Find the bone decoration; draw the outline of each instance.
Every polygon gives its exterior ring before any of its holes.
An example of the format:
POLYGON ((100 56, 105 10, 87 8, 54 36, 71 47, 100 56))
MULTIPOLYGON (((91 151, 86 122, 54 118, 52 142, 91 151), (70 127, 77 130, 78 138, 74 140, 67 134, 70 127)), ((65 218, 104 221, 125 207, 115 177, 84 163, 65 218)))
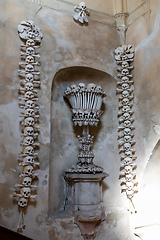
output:
POLYGON ((15 185, 15 191, 12 196, 17 200, 20 213, 19 223, 18 224, 17 231, 21 232, 25 226, 24 221, 24 212, 30 201, 35 201, 37 196, 36 191, 37 186, 34 183, 34 179, 39 176, 34 172, 39 168, 38 155, 39 145, 38 141, 39 129, 38 131, 39 117, 38 92, 40 88, 40 75, 39 68, 40 64, 38 61, 41 55, 37 52, 42 40, 42 35, 40 30, 33 21, 22 21, 18 28, 19 37, 23 42, 20 47, 20 53, 21 59, 19 63, 19 68, 18 72, 20 79, 20 88, 18 89, 19 95, 19 106, 21 111, 20 116, 21 120, 20 123, 22 131, 21 134, 22 140, 20 144, 21 148, 21 152, 19 154, 18 163, 21 169, 21 171, 19 175, 20 179, 20 183, 15 185))
POLYGON ((121 191, 126 193, 126 195, 129 200, 130 205, 129 209, 131 213, 136 212, 135 207, 133 201, 134 194, 138 191, 137 188, 138 183, 136 181, 136 163, 135 150, 133 147, 135 144, 133 129, 134 131, 134 126, 133 124, 134 120, 133 115, 134 113, 132 109, 133 105, 134 93, 134 86, 133 76, 131 73, 134 67, 130 64, 134 62, 134 48, 130 45, 125 45, 118 47, 115 51, 115 59, 118 66, 118 73, 117 78, 118 76, 117 89, 117 94, 119 94, 119 109, 118 116, 119 120, 118 135, 118 141, 119 153, 121 156, 120 181, 121 179, 121 191))
POLYGON ((79 7, 75 6, 74 9, 75 12, 73 16, 73 19, 77 22, 82 23, 80 24, 88 23, 88 21, 87 14, 89 17, 90 13, 88 9, 87 10, 86 4, 85 2, 81 2, 79 5, 79 7))

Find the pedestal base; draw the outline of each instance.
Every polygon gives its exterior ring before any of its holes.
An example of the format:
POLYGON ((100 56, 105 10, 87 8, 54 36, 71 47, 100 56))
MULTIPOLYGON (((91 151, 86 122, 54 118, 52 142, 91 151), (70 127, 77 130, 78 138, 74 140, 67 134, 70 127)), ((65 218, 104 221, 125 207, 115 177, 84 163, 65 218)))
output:
POLYGON ((68 197, 72 203, 72 208, 75 219, 76 224, 78 225, 81 231, 82 236, 86 239, 93 239, 95 236, 97 229, 100 224, 104 219, 105 213, 104 215, 104 210, 102 196, 102 181, 106 176, 107 178, 108 174, 103 172, 102 173, 98 173, 82 174, 68 173, 65 175, 65 179, 70 189, 69 193, 70 195, 68 197))

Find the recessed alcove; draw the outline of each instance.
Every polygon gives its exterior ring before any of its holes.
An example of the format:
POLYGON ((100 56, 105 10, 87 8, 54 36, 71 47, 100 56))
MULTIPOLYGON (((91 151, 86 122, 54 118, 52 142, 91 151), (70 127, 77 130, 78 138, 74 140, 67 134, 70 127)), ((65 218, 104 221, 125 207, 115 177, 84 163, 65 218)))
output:
MULTIPOLYGON (((66 184, 64 178, 65 171, 73 165, 77 164, 77 158, 79 145, 77 135, 81 133, 81 129, 78 127, 73 127, 72 116, 68 102, 64 97, 64 92, 68 86, 82 82, 86 84, 90 83, 94 83, 101 86, 107 95, 103 101, 102 108, 104 112, 101 118, 97 128, 90 127, 90 131, 91 135, 94 135, 93 151, 95 155, 94 163, 104 168, 104 171, 108 172, 108 168, 112 161, 112 149, 110 149, 111 139, 109 141, 108 146, 106 143, 109 136, 113 135, 116 139, 115 132, 117 121, 117 107, 116 84, 116 80, 110 75, 104 72, 94 69, 86 67, 71 67, 69 68, 65 68, 59 71, 55 76, 53 80, 51 98, 51 138, 50 173, 49 198, 49 212, 50 216, 59 217, 63 217, 69 215, 66 196, 66 184)), ((108 191, 106 186, 104 191, 108 191)))

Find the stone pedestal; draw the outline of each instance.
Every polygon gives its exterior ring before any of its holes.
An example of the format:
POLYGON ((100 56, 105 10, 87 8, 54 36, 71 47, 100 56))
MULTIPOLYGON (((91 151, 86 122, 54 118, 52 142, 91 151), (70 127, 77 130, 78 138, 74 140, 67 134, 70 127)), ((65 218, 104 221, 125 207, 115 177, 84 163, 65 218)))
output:
POLYGON ((103 172, 101 173, 96 173, 84 174, 68 173, 65 175, 65 179, 70 189, 69 193, 70 195, 68 198, 72 204, 72 210, 75 217, 75 222, 79 227, 81 231, 82 236, 86 239, 92 239, 95 237, 96 233, 98 227, 104 219, 105 214, 104 213, 103 203, 102 196, 102 180, 109 175, 103 172))

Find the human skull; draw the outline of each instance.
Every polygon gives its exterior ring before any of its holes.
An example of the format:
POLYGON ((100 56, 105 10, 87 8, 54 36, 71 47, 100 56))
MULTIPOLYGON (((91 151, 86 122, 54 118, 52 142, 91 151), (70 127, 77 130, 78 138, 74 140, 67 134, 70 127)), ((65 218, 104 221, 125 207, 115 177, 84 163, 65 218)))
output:
POLYGON ((34 98, 34 93, 31 91, 27 91, 25 94, 25 98, 27 99, 31 99, 34 98))
POLYGON ((131 191, 133 189, 134 185, 134 183, 129 181, 127 183, 126 181, 127 190, 131 191))
POLYGON ((131 148, 131 144, 129 143, 125 143, 124 145, 124 149, 125 151, 129 151, 131 148))
POLYGON ((122 67, 125 68, 129 67, 129 63, 127 61, 123 61, 125 62, 122 62, 122 67))
POLYGON ((122 92, 122 97, 126 98, 129 97, 129 91, 126 90, 122 92))
POLYGON ((101 86, 97 86, 96 89, 97 92, 101 93, 102 91, 102 87, 101 86))
POLYGON ((34 101, 30 100, 28 100, 27 102, 26 100, 25 106, 26 108, 30 108, 33 109, 35 105, 34 101))
POLYGON ((29 39, 26 41, 26 45, 29 46, 34 46, 35 45, 35 41, 33 39, 29 39))
POLYGON ((26 165, 35 163, 34 162, 34 160, 32 156, 26 156, 23 160, 23 164, 26 165))
POLYGON ((123 76, 121 80, 121 82, 128 82, 129 80, 130 79, 126 76, 123 76))
POLYGON ((23 151, 24 154, 33 155, 34 153, 34 148, 32 146, 28 146, 24 148, 23 151))
POLYGON ((32 47, 28 47, 26 50, 26 54, 31 55, 35 54, 35 49, 32 47))
POLYGON ((30 64, 27 64, 25 68, 25 71, 28 72, 33 72, 34 70, 34 66, 30 64))
POLYGON ((123 106, 122 108, 122 112, 125 113, 129 111, 130 109, 130 107, 128 106, 123 106))
POLYGON ((127 142, 131 141, 131 136, 130 135, 126 135, 125 137, 124 135, 124 141, 127 142))
POLYGON ((33 167, 31 166, 25 166, 23 169, 23 174, 26 176, 32 176, 33 172, 33 167))
POLYGON ((129 89, 129 84, 127 83, 123 83, 122 86, 122 90, 126 90, 129 89))
POLYGON ((124 165, 130 165, 132 163, 132 159, 129 157, 125 157, 123 161, 124 165))
POLYGON ((122 73, 121 71, 122 75, 128 75, 129 74, 129 70, 126 68, 122 69, 122 73))
POLYGON ((132 156, 132 151, 128 150, 130 151, 125 151, 125 155, 128 156, 132 156))
POLYGON ((30 117, 27 117, 24 121, 24 125, 27 126, 33 126, 34 124, 34 118, 30 117))
POLYGON ((127 181, 131 181, 133 178, 134 177, 132 173, 129 173, 128 175, 127 173, 125 177, 127 181))
POLYGON ((35 142, 34 141, 33 137, 28 136, 24 138, 23 143, 24 146, 31 145, 35 142))
POLYGON ((18 205, 21 207, 26 207, 27 205, 28 200, 24 198, 20 198, 18 202, 18 205))
POLYGON ((33 82, 34 77, 33 74, 29 73, 27 73, 25 77, 25 80, 28 82, 33 82))
POLYGON ((29 187, 24 187, 22 188, 21 188, 20 192, 23 197, 28 198, 30 197, 31 192, 31 188, 29 187))
POLYGON ((117 61, 122 59, 121 58, 121 57, 123 53, 124 52, 123 47, 118 47, 115 51, 115 58, 117 61))
POLYGON ((131 135, 131 129, 129 128, 125 128, 124 131, 124 135, 131 135))
POLYGON ((28 177, 24 177, 22 180, 22 185, 25 186, 31 186, 32 180, 32 178, 28 177))
POLYGON ((34 57, 30 55, 29 54, 26 58, 26 62, 27 64, 34 63, 34 57))
POLYGON ((126 120, 128 120, 130 118, 130 114, 126 112, 123 114, 123 119, 126 120))
POLYGON ((65 93, 64 91, 65 95, 67 95, 71 93, 71 88, 68 86, 65 91, 65 93))
POLYGON ((28 108, 25 110, 25 115, 27 115, 27 116, 31 117, 35 115, 34 109, 28 108))
POLYGON ((123 123, 123 125, 126 129, 126 127, 130 127, 131 125, 131 121, 130 120, 125 120, 123 123))
POLYGON ((24 130, 24 135, 34 136, 32 135, 34 135, 34 131, 33 127, 25 127, 24 130))
POLYGON ((83 83, 79 83, 79 85, 78 85, 81 91, 84 91, 85 89, 85 84, 83 83))
POLYGON ((126 192, 127 196, 129 199, 133 198, 134 194, 134 190, 128 190, 127 188, 126 192))
POLYGON ((33 89, 33 83, 28 82, 28 83, 25 84, 25 90, 28 91, 32 91, 33 89))
POLYGON ((85 2, 81 2, 79 5, 79 7, 83 10, 87 9, 86 8, 86 3, 85 2))
POLYGON ((124 105, 128 105, 129 103, 129 99, 127 98, 123 98, 122 103, 124 105))
POLYGON ((125 169, 125 173, 131 173, 132 171, 132 167, 130 165, 126 165, 124 168, 125 169))
POLYGON ((93 83, 89 83, 87 86, 87 90, 90 90, 88 91, 95 89, 96 87, 97 86, 93 83))

